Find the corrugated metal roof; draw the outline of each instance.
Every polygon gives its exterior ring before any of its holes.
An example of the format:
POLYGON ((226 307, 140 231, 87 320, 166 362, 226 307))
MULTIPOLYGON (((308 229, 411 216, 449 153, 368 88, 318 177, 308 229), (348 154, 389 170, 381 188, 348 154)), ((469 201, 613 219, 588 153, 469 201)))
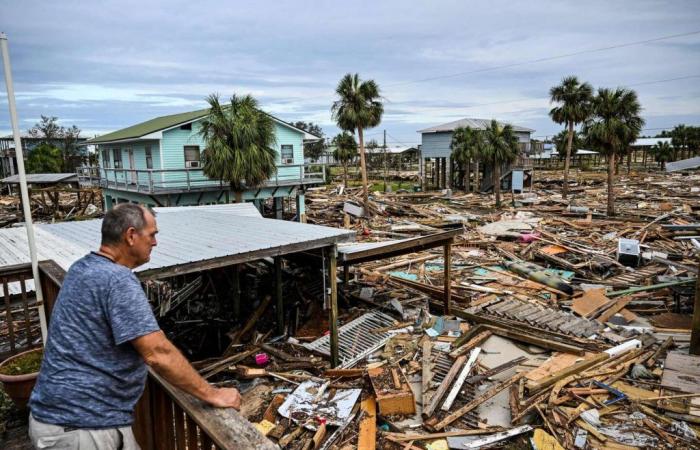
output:
MULTIPOLYGON (((489 119, 466 118, 417 131, 421 133, 444 132, 454 131, 456 129, 460 127, 469 127, 473 129, 484 130, 490 126, 491 120, 489 119)), ((503 125, 510 124, 515 132, 534 132, 535 130, 528 128, 511 124, 507 122, 498 121, 499 125, 503 125)))
MULTIPOLYGON (((273 250, 279 255, 299 251, 297 244, 305 244, 310 249, 353 240, 355 233, 342 229, 271 219, 238 215, 234 212, 224 213, 191 208, 179 208, 179 212, 169 212, 158 215, 157 220, 159 230, 157 247, 153 249, 150 262, 136 269, 136 273, 157 269, 165 269, 218 258, 254 253, 258 251, 273 250)), ((75 261, 89 252, 98 249, 101 237, 101 219, 53 224, 38 224, 35 228, 39 260, 52 259, 66 271, 75 261)), ((10 265, 30 262, 25 228, 0 228, 0 265, 10 265)))
POLYGON ((660 142, 668 143, 671 144, 672 138, 668 137, 660 137, 656 138, 639 138, 634 141, 631 145, 632 147, 651 146, 656 146, 660 142))
MULTIPOLYGON (((78 176, 74 173, 44 173, 40 174, 27 174, 26 176, 28 184, 37 183, 35 184, 46 183, 53 183, 74 181, 78 182, 78 176)), ((19 183, 19 175, 13 175, 0 180, 3 183, 11 183, 15 184, 19 183)))
POLYGON ((667 172, 671 172, 683 170, 687 170, 691 169, 700 168, 700 157, 694 157, 692 158, 666 163, 665 167, 667 172))
POLYGON ((238 216, 253 217, 261 218, 262 216, 260 212, 253 203, 247 202, 240 203, 234 203, 210 205, 192 206, 162 207, 157 207, 153 208, 157 215, 171 213, 177 213, 186 210, 198 210, 216 213, 226 214, 230 214, 238 216))

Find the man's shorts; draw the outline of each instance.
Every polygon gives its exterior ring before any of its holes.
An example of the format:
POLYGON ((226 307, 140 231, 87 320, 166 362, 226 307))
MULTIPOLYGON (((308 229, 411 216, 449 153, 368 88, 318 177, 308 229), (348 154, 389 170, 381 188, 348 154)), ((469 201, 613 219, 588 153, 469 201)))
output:
POLYGON ((29 419, 29 435, 33 446, 37 449, 51 449, 110 450, 139 450, 140 448, 136 441, 131 427, 126 427, 107 429, 73 429, 41 422, 37 420, 30 414, 29 419))

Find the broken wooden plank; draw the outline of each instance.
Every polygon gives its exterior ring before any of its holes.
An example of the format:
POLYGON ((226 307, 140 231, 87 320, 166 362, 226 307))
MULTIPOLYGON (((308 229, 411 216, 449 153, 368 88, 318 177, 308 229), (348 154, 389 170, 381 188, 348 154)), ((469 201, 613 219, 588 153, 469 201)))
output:
POLYGON ((522 372, 513 376, 507 380, 492 387, 478 397, 444 418, 432 427, 436 430, 441 430, 455 421, 470 411, 474 409, 500 392, 505 389, 518 382, 524 375, 522 372))
POLYGON ((422 377, 421 381, 422 389, 422 403, 423 407, 426 407, 428 403, 428 392, 433 373, 431 369, 432 363, 431 359, 432 343, 430 340, 426 339, 423 343, 422 348, 422 377))
POLYGON ((376 427, 377 405, 374 396, 369 396, 361 400, 361 407, 362 419, 360 420, 358 436, 358 447, 356 448, 371 450, 375 450, 376 446, 376 427))
POLYGON ((472 338, 465 344, 457 347, 450 352, 450 356, 454 358, 466 354, 489 338, 493 333, 489 330, 485 330, 472 338))
POLYGON ((469 373, 474 366, 481 351, 481 347, 476 347, 471 352, 468 361, 464 366, 443 404, 441 408, 444 411, 449 411, 452 405, 463 385, 469 373))
POLYGON ((459 371, 466 361, 466 356, 460 356, 454 363, 443 380, 435 393, 431 398, 430 403, 426 408, 425 404, 422 415, 425 417, 430 417, 437 407, 440 401, 450 387, 452 382, 459 372, 459 371))

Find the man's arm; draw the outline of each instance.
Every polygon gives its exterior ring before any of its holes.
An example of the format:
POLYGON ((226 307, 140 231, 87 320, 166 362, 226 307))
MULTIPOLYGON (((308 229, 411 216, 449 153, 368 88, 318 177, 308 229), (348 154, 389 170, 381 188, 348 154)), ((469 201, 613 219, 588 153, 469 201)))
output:
POLYGON ((232 407, 236 409, 240 409, 240 393, 234 388, 215 388, 200 376, 178 349, 169 341, 162 331, 157 331, 137 338, 131 341, 137 351, 151 368, 170 383, 205 402, 217 407, 232 407))

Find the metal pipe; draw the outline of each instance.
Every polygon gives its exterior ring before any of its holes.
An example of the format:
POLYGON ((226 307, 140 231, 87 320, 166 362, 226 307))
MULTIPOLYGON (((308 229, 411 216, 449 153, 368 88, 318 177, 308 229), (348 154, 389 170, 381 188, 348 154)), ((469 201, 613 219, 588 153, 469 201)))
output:
POLYGON ((41 286, 33 224, 31 216, 31 210, 26 178, 21 140, 16 110, 16 106, 11 71, 7 38, 5 33, 0 32, 0 46, 2 55, 10 116, 13 131, 20 186, 24 217, 27 234, 33 276, 38 309, 40 326, 42 338, 42 343, 46 344, 47 331, 45 311, 41 286))

